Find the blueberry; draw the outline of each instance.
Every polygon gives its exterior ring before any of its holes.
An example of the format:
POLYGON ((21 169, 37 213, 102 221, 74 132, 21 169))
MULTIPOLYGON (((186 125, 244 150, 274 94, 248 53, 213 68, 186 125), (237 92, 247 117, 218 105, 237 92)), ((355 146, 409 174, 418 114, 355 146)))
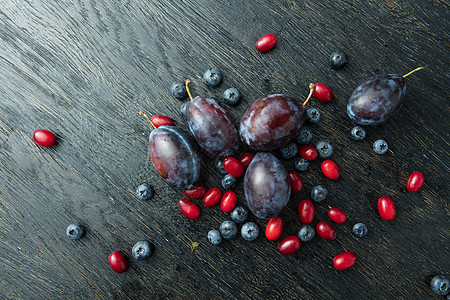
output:
POLYGON ((332 53, 330 57, 330 62, 331 68, 336 69, 336 70, 339 69, 343 68, 347 62, 347 57, 345 53, 341 51, 336 51, 332 53))
POLYGON ((74 224, 70 224, 66 229, 66 236, 72 240, 77 240, 81 238, 84 234, 84 227, 81 225, 76 223, 74 224))
POLYGON ((223 165, 223 157, 217 157, 214 162, 214 169, 221 175, 225 175, 229 173, 225 170, 225 169, 223 165))
POLYGON ((186 113, 186 107, 187 103, 191 102, 189 101, 187 101, 183 103, 180 107, 180 114, 183 118, 183 119, 187 120, 186 113))
POLYGON ((446 277, 442 275, 437 275, 439 276, 436 276, 432 279, 430 284, 432 291, 439 295, 446 295, 450 292, 449 285, 450 285, 449 281, 446 277))
POLYGON ((351 135, 354 140, 363 140, 366 136, 366 132, 364 128, 360 126, 355 126, 351 131, 351 135))
POLYGON ((373 150, 374 150, 376 154, 381 154, 379 155, 385 154, 388 150, 388 145, 386 141, 382 139, 378 139, 380 140, 376 140, 373 145, 373 150))
POLYGON ((301 242, 309 242, 313 239, 315 235, 315 231, 313 227, 309 225, 302 225, 298 233, 298 238, 299 238, 301 242))
POLYGON ((297 170, 300 171, 306 171, 308 168, 310 164, 311 163, 307 160, 302 158, 297 160, 296 160, 294 165, 297 170))
POLYGON ((236 105, 238 104, 240 99, 240 95, 239 91, 235 88, 229 88, 224 91, 223 96, 224 102, 229 105, 236 105))
POLYGON ((207 69, 203 75, 203 79, 206 85, 207 84, 209 86, 214 87, 218 86, 222 78, 222 74, 220 70, 217 68, 214 67, 212 68, 207 69))
POLYGON ((315 147, 318 151, 320 157, 323 158, 328 158, 332 155, 333 151, 333 146, 332 146, 330 141, 325 139, 320 139, 315 145, 315 147))
POLYGON ((184 99, 188 96, 186 88, 185 83, 180 81, 176 81, 171 85, 170 90, 172 96, 179 100, 183 100, 184 99))
POLYGON ((252 241, 256 239, 259 235, 259 228, 257 224, 253 222, 248 222, 244 224, 243 224, 241 228, 241 235, 244 239, 248 241, 252 241))
POLYGON ((152 254, 152 248, 149 242, 147 241, 139 241, 133 246, 132 251, 132 256, 137 260, 143 260, 149 258, 152 254))
POLYGON ((324 200, 327 197, 328 191, 326 188, 321 185, 318 185, 314 187, 313 188, 311 191, 311 198, 316 202, 320 202, 324 200))
POLYGON ((297 154, 298 150, 298 147, 296 143, 292 142, 280 148, 281 157, 282 155, 283 159, 290 159, 294 158, 297 154))
POLYGON ((229 174, 227 174, 223 177, 222 181, 222 185, 224 189, 228 190, 235 186, 237 183, 238 179, 229 174))
POLYGON ((352 231, 352 232, 355 236, 360 238, 365 236, 368 232, 367 226, 363 223, 357 223, 353 226, 352 231))
POLYGON ((140 200, 144 201, 148 200, 153 197, 154 193, 152 187, 147 184, 144 183, 139 186, 136 191, 137 197, 140 200))
POLYGON ((296 138, 297 143, 301 145, 308 144, 309 144, 313 136, 313 134, 310 128, 306 126, 302 126, 296 138))
POLYGON ((311 122, 312 123, 317 123, 320 119, 321 115, 318 109, 314 108, 309 108, 307 111, 307 121, 311 122))
POLYGON ((236 223, 240 223, 238 224, 244 223, 247 218, 248 214, 248 210, 245 207, 241 206, 237 206, 237 207, 233 209, 233 210, 230 214, 231 219, 236 223))
POLYGON ((229 220, 222 222, 222 223, 219 228, 219 230, 221 234, 224 239, 231 239, 236 237, 238 229, 236 223, 232 221, 228 221, 229 220))
POLYGON ((215 245, 219 245, 222 241, 222 237, 221 233, 217 230, 213 229, 215 230, 210 230, 208 233, 208 240, 211 244, 215 245))

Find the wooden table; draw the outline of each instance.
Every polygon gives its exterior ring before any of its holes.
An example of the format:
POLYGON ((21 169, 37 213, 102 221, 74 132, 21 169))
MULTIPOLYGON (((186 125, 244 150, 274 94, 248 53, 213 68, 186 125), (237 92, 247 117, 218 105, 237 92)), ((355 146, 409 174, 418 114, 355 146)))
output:
MULTIPOLYGON (((57 1, 3 1, 0 10, 0 270, 0 298, 47 299, 137 298, 340 299, 443 299, 431 291, 428 283, 437 274, 449 275, 449 209, 448 205, 449 109, 449 6, 445 1, 322 1, 261 0, 257 1, 200 0, 196 1, 57 1), (309 82, 323 82, 332 89, 336 99, 326 105, 314 99, 307 106, 318 108, 322 115, 319 124, 308 124, 314 133, 312 144, 323 138, 329 139, 335 148, 332 158, 341 168, 341 177, 336 181, 327 180, 320 172, 320 160, 313 161, 308 171, 301 173, 305 188, 293 196, 280 215, 284 220, 283 236, 296 235, 301 225, 297 213, 298 201, 308 198, 312 187, 321 183, 329 189, 329 198, 316 205, 315 223, 329 220, 326 213, 329 207, 339 207, 348 214, 347 223, 334 225, 338 236, 333 242, 317 237, 292 255, 282 256, 277 251, 277 242, 267 240, 263 233, 267 221, 249 217, 260 226, 262 234, 255 242, 246 242, 240 237, 213 247, 207 240, 207 233, 230 217, 217 206, 208 209, 197 200, 203 214, 194 222, 182 216, 177 203, 183 193, 169 187, 155 171, 148 155, 149 123, 138 114, 139 110, 173 117, 180 128, 188 129, 179 112, 180 102, 169 94, 171 82, 191 78, 193 93, 220 100, 226 88, 237 87, 243 96, 238 106, 224 105, 237 125, 245 110, 257 98, 268 93, 282 93, 300 100, 307 96, 309 82), (359 143, 350 139, 351 122, 346 113, 347 100, 356 85, 377 74, 392 73, 403 74, 419 66, 426 68, 408 78, 408 90, 402 110, 385 125, 367 128, 367 138, 359 143), (394 199, 398 216, 390 222, 379 218, 376 206, 378 198, 386 194, 394 199), (131 247, 139 240, 150 240, 155 246, 154 255, 146 261, 136 262, 131 255, 131 247), (334 270, 332 258, 343 251, 353 251, 358 257, 357 265, 346 271, 334 270), (57 136, 57 145, 50 148, 39 147, 32 139, 33 131, 39 128, 51 129, 57 136), (128 257, 129 269, 123 274, 114 273, 108 265, 108 255, 114 251, 121 251, 128 257), (225 76, 219 88, 209 88, 202 81, 203 71, 213 66, 220 68, 225 76), (409 193, 405 187, 406 178, 417 169, 427 178, 421 192, 409 193), (257 53, 255 41, 266 33, 274 33, 279 41, 276 48, 266 53, 257 53), (338 72, 329 67, 329 54, 338 49, 345 51, 349 58, 348 65, 338 72), (86 235, 78 241, 71 241, 65 235, 66 226, 77 221, 87 227, 86 235), (156 194, 152 201, 139 201, 135 195, 136 187, 144 181, 152 185, 156 194), (381 157, 372 151, 372 142, 380 138, 387 140, 391 151, 381 157), (356 222, 364 222, 369 228, 368 236, 359 239, 352 236, 351 229, 356 222), (198 250, 191 252, 190 241, 199 242, 198 250)), ((201 178, 208 188, 220 187, 221 177, 213 167, 214 158, 203 152, 205 171, 201 178)), ((245 205, 242 179, 234 189, 238 194, 238 204, 245 205)), ((288 170, 294 168, 294 159, 283 162, 288 170)), ((239 154, 249 150, 242 146, 239 154)))

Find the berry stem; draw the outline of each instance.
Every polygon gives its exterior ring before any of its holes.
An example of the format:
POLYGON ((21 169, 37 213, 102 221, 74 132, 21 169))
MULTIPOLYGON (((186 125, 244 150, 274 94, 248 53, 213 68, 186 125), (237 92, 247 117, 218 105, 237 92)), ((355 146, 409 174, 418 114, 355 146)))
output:
POLYGON ((186 81, 186 90, 190 99, 190 101, 193 101, 193 97, 192 97, 189 87, 190 81, 188 78, 186 81))
POLYGON ((404 75, 403 74, 403 78, 405 78, 415 72, 420 70, 424 69, 423 67, 419 67, 409 72, 404 75))
POLYGON ((309 95, 308 95, 307 99, 303 102, 303 106, 305 106, 311 98, 312 96, 315 84, 314 83, 310 83, 309 87, 310 89, 309 95))
POLYGON ((143 111, 139 111, 139 115, 144 116, 150 123, 155 130, 157 128, 153 122, 151 120, 143 111))

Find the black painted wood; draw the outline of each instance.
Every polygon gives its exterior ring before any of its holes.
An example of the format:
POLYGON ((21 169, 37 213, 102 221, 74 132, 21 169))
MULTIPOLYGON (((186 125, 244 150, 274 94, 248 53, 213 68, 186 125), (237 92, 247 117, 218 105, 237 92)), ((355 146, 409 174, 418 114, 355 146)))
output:
MULTIPOLYGON (((448 141, 449 47, 448 4, 444 1, 318 1, 180 1, 126 1, 82 0, 72 1, 3 1, 0 11, 0 298, 207 298, 360 299, 364 298, 399 299, 439 298, 429 288, 429 279, 438 274, 449 275, 448 141), (147 143, 150 126, 137 112, 142 109, 149 113, 170 115, 180 127, 187 127, 178 111, 181 103, 170 96, 169 87, 173 81, 191 78, 193 93, 219 99, 226 88, 237 87, 243 95, 242 103, 235 107, 225 106, 236 123, 253 100, 267 93, 282 93, 301 100, 307 96, 309 82, 325 82, 333 91, 336 99, 328 105, 312 100, 308 106, 318 108, 322 114, 321 122, 311 126, 314 133, 313 143, 322 138, 330 139, 335 147, 333 158, 341 168, 341 178, 333 183, 320 175, 318 159, 303 175, 304 189, 294 196, 281 214, 285 221, 283 236, 296 234, 300 226, 297 211, 298 201, 307 198, 313 185, 324 184, 330 191, 329 198, 316 206, 316 222, 328 219, 326 212, 330 205, 346 210, 349 216, 347 223, 335 225, 339 237, 330 243, 318 237, 294 254, 284 257, 277 253, 276 244, 261 237, 250 243, 238 237, 215 247, 207 243, 206 234, 229 217, 217 207, 207 209, 198 201, 203 214, 197 221, 191 221, 182 216, 176 204, 183 194, 167 186, 155 171, 148 157, 147 143), (367 128, 368 136, 363 142, 350 140, 351 122, 346 114, 346 100, 357 85, 375 74, 404 73, 419 66, 426 68, 408 78, 408 90, 404 105, 399 114, 383 126, 367 128), (155 253, 148 261, 135 262, 129 253, 134 243, 145 238, 155 244, 155 253), (381 220, 376 209, 377 198, 390 195, 396 203, 397 218, 389 222, 381 220), (339 273, 332 267, 332 257, 343 251, 355 251, 359 262, 351 269, 339 273), (32 132, 40 127, 57 133, 58 144, 44 149, 32 142, 32 132), (115 274, 108 266, 108 254, 120 250, 129 257, 130 269, 122 274, 115 274), (208 88, 201 81, 202 73, 213 65, 223 70, 224 78, 219 88, 208 88), (410 193, 404 188, 407 177, 414 169, 425 173, 426 183, 419 193, 410 193), (349 65, 338 72, 328 66, 328 55, 336 49, 343 49, 349 56, 349 65), (276 48, 265 54, 256 53, 254 44, 265 33, 274 33, 279 40, 276 48), (66 225, 79 221, 87 227, 87 234, 78 242, 65 237, 66 225), (157 195, 149 202, 138 201, 134 194, 137 186, 144 182, 151 183, 157 195), (371 143, 378 138, 386 138, 392 151, 383 156, 374 155, 371 143), (371 232, 361 240, 350 234, 353 223, 364 221, 371 232), (190 241, 200 242, 199 248, 191 253, 190 241)), ((220 186, 221 177, 212 168, 212 158, 203 153, 206 169, 202 178, 207 187, 220 186)), ((235 189, 239 196, 238 203, 245 205, 241 181, 235 189)), ((251 217, 264 231, 266 221, 251 217)), ((294 160, 284 162, 287 168, 293 168, 294 160)))

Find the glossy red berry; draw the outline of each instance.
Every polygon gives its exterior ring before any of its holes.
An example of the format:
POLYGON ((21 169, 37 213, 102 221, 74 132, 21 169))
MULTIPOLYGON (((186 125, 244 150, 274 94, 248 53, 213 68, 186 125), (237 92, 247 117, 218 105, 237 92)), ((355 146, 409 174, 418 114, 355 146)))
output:
POLYGON ((245 170, 246 169, 247 169, 254 157, 254 155, 248 152, 246 152, 241 155, 239 159, 241 162, 245 170))
POLYGON ((240 160, 230 156, 231 157, 226 157, 223 161, 223 166, 226 171, 232 176, 236 178, 241 177, 244 172, 244 168, 240 160))
POLYGON ((114 252, 110 254, 108 259, 109 263, 109 264, 114 271, 118 273, 122 273, 128 268, 128 264, 126 259, 124 255, 120 252, 114 252))
POLYGON ((291 188, 291 192, 295 192, 293 193, 300 192, 303 188, 303 182, 301 177, 296 171, 292 170, 288 172, 289 178, 290 176, 291 188))
POLYGON ((157 128, 164 125, 169 126, 173 126, 174 124, 174 120, 171 118, 167 116, 161 115, 154 115, 151 119, 152 122, 155 126, 157 128))
POLYGON ((406 185, 407 190, 410 192, 415 192, 419 191, 422 187, 424 183, 424 175, 420 172, 416 171, 412 173, 411 174, 408 179, 406 185))
POLYGON ((277 217, 272 218, 268 223, 265 230, 265 235, 267 239, 272 240, 276 240, 281 236, 283 228, 283 220, 281 217, 277 216, 277 217))
POLYGON ((301 157, 307 160, 315 160, 318 156, 318 150, 314 147, 310 145, 302 145, 301 147, 300 145, 298 152, 301 157))
POLYGON ((258 39, 258 40, 256 43, 256 48, 258 52, 264 52, 270 50, 276 46, 277 42, 275 35, 271 34, 267 34, 258 39))
POLYGON ((220 200, 222 196, 222 191, 221 193, 220 189, 215 187, 216 188, 211 188, 211 189, 207 191, 203 198, 203 204, 207 207, 212 207, 217 204, 220 200))
POLYGON ((351 267, 356 263, 357 259, 355 254, 351 252, 343 252, 334 257, 333 262, 334 265, 337 270, 345 270, 351 267))
POLYGON ((344 223, 347 219, 345 212, 337 208, 330 208, 328 212, 328 215, 330 219, 337 223, 344 223))
POLYGON ((301 200, 298 207, 298 212, 301 222, 305 224, 309 224, 313 222, 315 212, 315 208, 313 202, 310 200, 301 200))
POLYGON ((332 92, 329 88, 329 87, 322 83, 316 83, 314 86, 313 92, 313 96, 320 101, 324 103, 327 103, 332 101, 334 97, 334 96, 332 92))
POLYGON ((338 179, 340 175, 340 171, 337 165, 331 160, 327 159, 321 163, 321 169, 323 174, 328 178, 332 180, 334 180, 338 179))
POLYGON ((201 183, 197 185, 188 190, 184 190, 183 193, 186 197, 193 199, 195 199, 200 198, 204 196, 206 192, 206 187, 202 184, 201 183))
POLYGON ((323 238, 327 240, 334 240, 336 237, 336 231, 329 223, 325 222, 321 221, 323 222, 319 222, 316 226, 316 230, 319 235, 323 238))
POLYGON ((34 141, 39 145, 45 147, 49 147, 54 145, 56 141, 56 136, 51 132, 47 130, 43 129, 37 129, 39 130, 34 131, 33 136, 34 141))
POLYGON ((278 251, 283 255, 288 255, 293 253, 300 249, 301 243, 298 237, 296 236, 289 236, 280 241, 280 242, 277 247, 278 251))
POLYGON ((230 212, 235 208, 237 201, 237 194, 233 191, 228 191, 224 193, 222 197, 220 206, 222 211, 226 212, 226 213, 230 212))
POLYGON ((395 207, 393 201, 390 197, 386 196, 379 198, 378 203, 378 210, 381 217, 383 219, 388 221, 394 219, 396 215, 396 212, 395 207))
POLYGON ((200 215, 200 210, 198 206, 192 201, 186 198, 181 198, 183 199, 180 199, 178 204, 181 211, 186 217, 193 220, 198 218, 200 215))

